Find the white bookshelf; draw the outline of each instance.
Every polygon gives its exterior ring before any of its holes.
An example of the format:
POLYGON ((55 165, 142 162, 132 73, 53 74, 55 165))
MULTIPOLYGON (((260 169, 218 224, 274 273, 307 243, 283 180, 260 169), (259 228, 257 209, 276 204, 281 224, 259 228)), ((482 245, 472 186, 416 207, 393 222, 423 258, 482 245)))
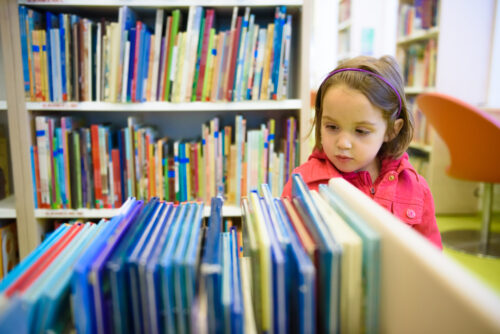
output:
MULTIPOLYGON (((272 22, 276 6, 286 6, 288 14, 292 15, 292 33, 293 39, 289 99, 276 101, 208 102, 188 102, 184 103, 160 102, 128 103, 84 102, 69 102, 61 103, 20 101, 19 97, 23 96, 24 90, 22 61, 12 61, 12 73, 10 77, 14 93, 18 98, 14 98, 16 120, 19 125, 16 132, 19 155, 23 160, 19 168, 23 176, 23 180, 15 184, 16 190, 21 187, 23 201, 22 206, 26 216, 20 223, 23 236, 20 240, 22 257, 26 255, 40 243, 41 232, 46 230, 48 220, 52 219, 113 217, 117 210, 98 210, 94 209, 60 210, 36 209, 34 203, 30 154, 30 148, 33 143, 34 126, 32 120, 39 115, 68 115, 80 118, 87 124, 97 123, 124 124, 129 116, 137 117, 144 125, 155 125, 160 133, 175 139, 192 138, 200 134, 201 124, 214 117, 220 117, 224 125, 232 124, 235 115, 241 114, 251 123, 259 123, 272 117, 276 119, 276 124, 282 129, 281 119, 292 115, 297 118, 300 138, 305 137, 309 129, 309 44, 311 20, 311 2, 302 0, 252 0, 248 1, 232 0, 172 0, 167 2, 158 0, 137 1, 97 0, 45 0, 41 1, 21 0, 6 0, 1 3, 3 26, 8 27, 8 39, 2 39, 2 48, 11 50, 13 60, 22 58, 20 41, 19 20, 19 5, 25 5, 36 10, 99 16, 104 16, 116 22, 119 8, 125 5, 137 10, 138 16, 143 20, 154 20, 154 9, 163 8, 167 12, 180 8, 185 21, 190 6, 199 6, 216 9, 217 20, 230 20, 232 8, 238 6, 240 16, 248 5, 257 18, 272 22)), ((241 210, 237 206, 223 206, 223 217, 241 217, 241 210)), ((305 141, 301 141, 301 152, 300 161, 304 162, 309 154, 305 141)), ((249 128, 253 129, 257 126, 252 124, 249 128)), ((205 207, 206 217, 209 209, 205 207)))
MULTIPOLYGON (((78 218, 87 219, 111 218, 119 213, 119 209, 35 209, 35 217, 38 219, 74 219, 78 218)), ((241 208, 237 206, 227 205, 222 206, 222 217, 241 217, 241 208)), ((204 206, 204 217, 210 217, 210 206, 204 206)), ((2 207, 0 207, 0 215, 2 212, 2 207)), ((0 205, 2 205, 1 201, 0 205)))
POLYGON ((101 7, 117 7, 125 5, 133 7, 148 7, 159 8, 167 6, 170 7, 177 7, 181 8, 189 6, 222 7, 244 6, 255 7, 264 7, 280 5, 293 6, 302 6, 305 1, 301 0, 284 0, 280 1, 272 0, 248 0, 244 1, 232 0, 169 0, 167 4, 164 0, 147 0, 143 1, 137 0, 126 1, 120 0, 90 0, 86 1, 78 0, 52 0, 40 1, 20 0, 17 4, 26 5, 61 6, 86 7, 90 6, 101 7))
MULTIPOLYGON (((418 85, 413 87, 405 87, 405 92, 408 98, 415 97, 419 94, 429 92, 438 92, 454 96, 473 105, 480 106, 486 104, 487 99, 490 59, 491 40, 493 35, 495 0, 482 0, 478 2, 472 2, 465 0, 440 0, 438 6, 437 25, 426 30, 417 29, 410 35, 398 38, 396 45, 397 55, 416 44, 424 45, 431 40, 435 41, 436 49, 435 84, 428 87, 422 87, 418 85), (467 24, 462 20, 467 16, 467 24)), ((432 129, 427 143, 421 149, 429 154, 426 178, 433 194, 437 214, 451 213, 456 214, 477 213, 478 205, 477 198, 475 194, 478 184, 450 178, 446 173, 446 169, 450 162, 449 152, 445 144, 432 129)), ((400 0, 399 5, 413 3, 405 0, 400 0)), ((411 143, 418 148, 419 144, 411 143)))
POLYGON ((7 109, 7 102, 4 100, 0 100, 0 111, 6 111, 7 109))
POLYGON ((434 38, 437 38, 439 34, 439 28, 437 27, 432 27, 432 28, 425 30, 421 30, 414 33, 410 35, 398 38, 397 45, 400 46, 417 42, 424 41, 434 38))
POLYGON ((14 195, 11 195, 1 200, 0 201, 0 219, 16 219, 17 215, 16 214, 15 199, 14 195))
POLYGON ((67 102, 63 103, 45 102, 26 102, 26 109, 30 111, 64 111, 87 112, 141 112, 145 111, 156 112, 181 112, 185 111, 218 112, 234 112, 251 110, 256 111, 300 110, 302 107, 302 102, 299 98, 280 101, 254 101, 232 102, 185 102, 181 103, 161 102, 127 103, 91 102, 67 102))

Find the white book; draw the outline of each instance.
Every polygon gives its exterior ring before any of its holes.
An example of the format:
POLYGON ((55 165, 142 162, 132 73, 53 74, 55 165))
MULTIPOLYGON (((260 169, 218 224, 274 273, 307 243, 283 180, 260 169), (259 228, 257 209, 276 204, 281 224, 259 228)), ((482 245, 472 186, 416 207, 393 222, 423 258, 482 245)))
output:
POLYGON ((49 156, 50 152, 47 117, 42 116, 35 117, 36 135, 36 140, 38 152, 38 160, 39 166, 40 182, 41 202, 38 206, 42 207, 41 204, 46 204, 50 205, 51 201, 49 186, 49 173, 50 169, 49 156))
POLYGON ((255 323, 255 319, 253 307, 252 302, 252 295, 251 286, 252 282, 251 261, 250 257, 240 257, 240 262, 241 284, 243 298, 244 308, 244 333, 249 334, 256 334, 257 332, 255 323))
POLYGON ((249 68, 248 71, 248 75, 246 78, 246 82, 244 88, 244 93, 248 97, 245 99, 250 99, 252 94, 252 90, 256 66, 257 60, 258 39, 259 37, 259 25, 255 24, 253 28, 252 40, 251 45, 250 52, 250 56, 248 60, 247 60, 249 68))
POLYGON ((164 9, 157 9, 156 13, 155 36, 154 53, 152 74, 151 91, 151 100, 156 102, 157 98, 158 76, 159 69, 162 35, 162 31, 164 18, 164 9))
POLYGON ((61 63, 60 44, 60 40, 59 29, 55 28, 51 30, 51 41, 54 45, 54 56, 52 66, 55 76, 55 80, 53 81, 54 93, 54 101, 62 102, 62 82, 61 63))
POLYGON ((185 33, 184 32, 186 42, 185 43, 183 61, 177 64, 182 65, 179 85, 180 87, 178 95, 179 95, 179 102, 189 101, 185 98, 187 97, 186 93, 188 88, 188 79, 190 76, 191 71, 190 64, 192 60, 191 52, 193 40, 195 38, 193 35, 193 23, 195 16, 197 10, 195 6, 190 6, 188 14, 187 29, 185 33))
POLYGON ((124 64, 124 69, 122 78, 122 82, 121 89, 122 87, 121 98, 121 102, 126 104, 127 100, 127 91, 128 85, 127 87, 128 79, 129 66, 130 56, 130 41, 127 41, 125 45, 125 50, 124 61, 123 66, 124 64))

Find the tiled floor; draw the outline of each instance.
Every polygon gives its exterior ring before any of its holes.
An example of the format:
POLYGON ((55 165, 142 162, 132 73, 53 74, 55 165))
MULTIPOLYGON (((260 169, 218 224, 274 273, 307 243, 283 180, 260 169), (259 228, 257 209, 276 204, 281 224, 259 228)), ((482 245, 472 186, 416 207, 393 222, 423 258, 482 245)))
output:
MULTIPOLYGON (((456 260, 475 274, 482 280, 489 285, 500 295, 500 258, 482 257, 471 255, 451 249, 444 244, 443 252, 456 260)), ((437 220, 438 226, 441 232, 456 229, 472 228, 479 229, 480 227, 481 217, 479 216, 437 216, 437 220)), ((493 218, 492 227, 493 231, 500 232, 500 214, 496 214, 493 218)))

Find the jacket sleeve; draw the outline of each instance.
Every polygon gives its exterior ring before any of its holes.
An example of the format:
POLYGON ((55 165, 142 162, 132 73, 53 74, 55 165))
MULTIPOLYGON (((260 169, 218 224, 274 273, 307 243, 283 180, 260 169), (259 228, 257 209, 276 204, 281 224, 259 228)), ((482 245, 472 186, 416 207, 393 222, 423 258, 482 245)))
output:
POLYGON ((430 241, 440 249, 442 249, 442 245, 440 232, 439 232, 436 220, 435 211, 434 201, 430 190, 426 182, 424 180, 424 205, 423 209, 422 222, 414 227, 417 230, 430 241))
POLYGON ((292 197, 292 178, 290 177, 287 181, 284 187, 282 192, 281 197, 287 197, 291 199, 292 197))

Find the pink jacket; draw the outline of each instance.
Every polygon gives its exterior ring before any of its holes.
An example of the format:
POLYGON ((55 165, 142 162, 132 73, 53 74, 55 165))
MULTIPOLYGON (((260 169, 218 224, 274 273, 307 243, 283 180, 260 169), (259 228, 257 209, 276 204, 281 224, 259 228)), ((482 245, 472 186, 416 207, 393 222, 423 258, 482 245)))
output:
MULTIPOLYGON (((293 173, 299 173, 310 189, 318 190, 319 184, 327 184, 330 178, 337 177, 342 177, 372 198, 404 222, 412 227, 442 250, 441 237, 437 225, 435 215, 434 201, 428 185, 423 177, 418 174, 408 160, 408 156, 406 152, 401 159, 386 159, 382 161, 380 173, 374 184, 366 171, 346 173, 340 173, 328 159, 324 152, 315 150, 310 156, 307 162, 294 169, 293 173)), ((292 184, 290 178, 283 190, 282 197, 291 197, 292 184)))

